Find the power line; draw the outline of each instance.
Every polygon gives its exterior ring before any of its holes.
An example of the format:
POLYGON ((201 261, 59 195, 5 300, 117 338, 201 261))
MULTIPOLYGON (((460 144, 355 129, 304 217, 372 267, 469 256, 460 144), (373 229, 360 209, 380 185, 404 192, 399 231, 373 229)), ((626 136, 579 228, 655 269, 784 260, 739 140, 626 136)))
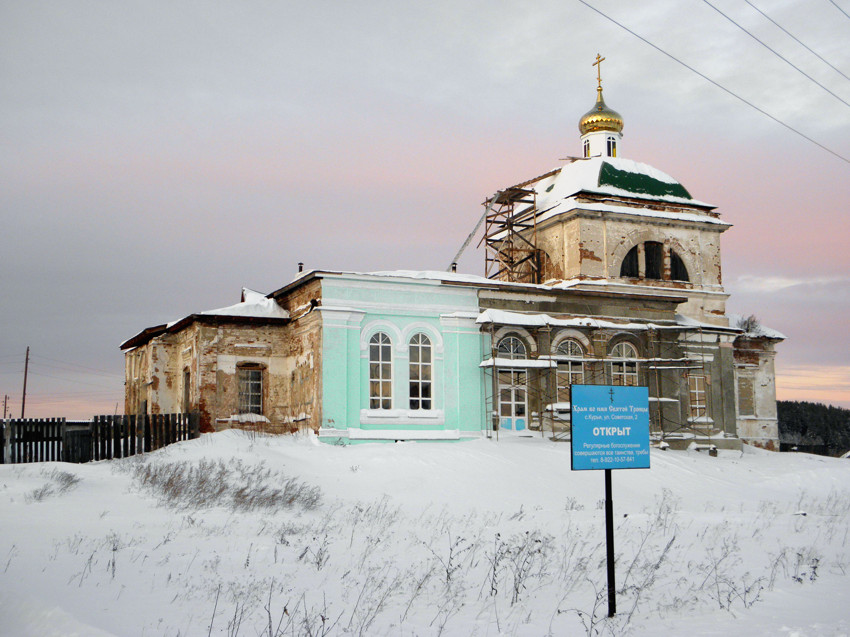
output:
POLYGON ((123 376, 123 373, 119 374, 115 372, 108 372, 104 370, 86 366, 75 363, 34 354, 33 357, 61 364, 75 368, 85 369, 91 371, 106 374, 123 376))
POLYGON ((756 41, 805 77, 820 87, 825 91, 850 108, 850 104, 842 98, 809 75, 756 36, 734 20, 707 0, 702 1, 709 6, 756 41))
POLYGON ((779 119, 702 73, 646 39, 591 5, 585 0, 577 0, 611 22, 620 27, 658 51, 735 98, 794 133, 846 163, 850 164, 850 159, 834 151, 779 119))
POLYGON ((846 79, 850 80, 850 79, 847 75, 824 58, 788 31, 758 7, 749 0, 744 1, 786 34, 827 65, 846 79))
POLYGON ((833 0, 829 0, 829 2, 835 6, 840 12, 850 19, 850 15, 849 15, 833 0))

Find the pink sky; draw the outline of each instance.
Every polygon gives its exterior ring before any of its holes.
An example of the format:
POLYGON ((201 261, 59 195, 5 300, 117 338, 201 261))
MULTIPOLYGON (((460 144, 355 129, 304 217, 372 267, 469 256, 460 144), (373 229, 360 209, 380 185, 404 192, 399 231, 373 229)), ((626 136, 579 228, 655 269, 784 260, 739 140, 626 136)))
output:
MULTIPOLYGON (((27 415, 84 417, 121 408, 123 365, 118 343, 147 326, 237 301, 241 285, 269 291, 292 279, 298 260, 310 267, 364 270, 445 268, 481 213, 480 202, 495 190, 548 170, 579 151, 577 121, 595 99, 595 54, 602 52, 606 101, 626 118, 622 156, 651 164, 679 179, 697 199, 714 203, 732 227, 723 237, 724 284, 731 293, 730 311, 752 314, 789 337, 778 349, 779 398, 815 400, 850 406, 850 346, 845 327, 850 303, 850 220, 850 166, 741 104, 577 3, 543 2, 531 9, 437 2, 411 6, 387 3, 207 7, 204 12, 163 2, 131 2, 110 6, 84 1, 68 6, 37 2, 8 5, 0 22, 0 78, 7 92, 0 109, 0 215, 5 229, 4 275, 0 280, 0 394, 9 394, 18 413, 25 348, 66 365, 58 370, 34 358, 27 415)), ((850 120, 845 107, 710 11, 660 0, 633 5, 599 0, 596 6, 797 129, 840 152, 850 147, 850 120)), ((800 7, 777 0, 765 0, 758 6, 838 66, 850 70, 846 20, 832 7, 800 7)), ((728 1, 727 11, 849 101, 850 83, 798 48, 752 11, 728 1)), ((461 270, 481 273, 484 255, 471 249, 461 261, 461 270)))

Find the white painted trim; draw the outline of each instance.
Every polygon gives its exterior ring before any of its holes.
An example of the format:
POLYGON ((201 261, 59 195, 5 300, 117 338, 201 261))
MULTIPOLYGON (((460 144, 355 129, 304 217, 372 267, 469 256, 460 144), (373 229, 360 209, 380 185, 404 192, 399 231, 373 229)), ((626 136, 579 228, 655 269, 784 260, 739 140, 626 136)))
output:
POLYGON ((415 424, 441 426, 445 424, 445 415, 443 409, 421 410, 414 410, 398 409, 382 410, 360 409, 360 424, 415 424))
POLYGON ((533 336, 525 329, 519 326, 504 326, 497 330, 493 338, 494 342, 494 346, 497 350, 500 341, 505 337, 512 334, 519 335, 524 342, 527 349, 527 353, 536 352, 538 351, 537 343, 533 336))
POLYGON ((457 440, 461 438, 459 429, 449 430, 440 429, 438 430, 408 430, 404 429, 382 430, 368 430, 352 428, 348 430, 350 440, 457 440))
POLYGON ((592 351, 592 348, 590 340, 586 335, 577 329, 569 328, 564 328, 559 330, 555 338, 551 343, 551 352, 554 357, 559 345, 566 340, 571 339, 579 342, 583 349, 585 354, 587 354, 592 351))
POLYGON ((424 333, 431 341, 434 354, 438 354, 442 357, 444 350, 444 345, 441 332, 425 321, 416 321, 410 323, 403 328, 402 335, 405 345, 405 351, 408 351, 410 339, 417 333, 424 333))
POLYGON ((402 336, 400 330, 391 322, 384 319, 377 319, 371 321, 362 327, 360 342, 361 357, 368 357, 368 351, 369 341, 376 332, 386 332, 393 342, 393 349, 397 350, 399 343, 403 342, 402 336))

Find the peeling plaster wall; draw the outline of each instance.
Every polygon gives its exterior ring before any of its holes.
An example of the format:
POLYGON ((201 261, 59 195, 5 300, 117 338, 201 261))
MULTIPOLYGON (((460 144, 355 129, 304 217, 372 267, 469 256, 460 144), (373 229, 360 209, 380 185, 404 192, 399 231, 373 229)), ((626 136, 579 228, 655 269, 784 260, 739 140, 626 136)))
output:
MULTIPOLYGON (((673 289, 689 301, 678 309, 680 313, 708 323, 724 327, 729 325, 725 317, 726 295, 722 287, 720 236, 727 226, 710 226, 688 221, 669 219, 642 218, 623 212, 602 212, 577 208, 538 225, 537 245, 545 254, 542 280, 563 279, 616 279, 626 283, 644 287, 673 289), (680 256, 688 271, 689 282, 638 278, 620 279, 621 265, 630 248, 648 241, 654 241, 662 244, 680 256)), ((664 276, 669 279, 671 258, 667 254, 663 264, 664 276)), ((702 215, 709 219, 715 216, 695 209, 686 212, 702 215)))
POLYGON ((776 403, 775 370, 774 366, 775 356, 774 342, 766 338, 751 338, 742 336, 735 340, 734 358, 735 370, 735 393, 739 436, 747 443, 772 450, 779 450, 778 417, 776 403))

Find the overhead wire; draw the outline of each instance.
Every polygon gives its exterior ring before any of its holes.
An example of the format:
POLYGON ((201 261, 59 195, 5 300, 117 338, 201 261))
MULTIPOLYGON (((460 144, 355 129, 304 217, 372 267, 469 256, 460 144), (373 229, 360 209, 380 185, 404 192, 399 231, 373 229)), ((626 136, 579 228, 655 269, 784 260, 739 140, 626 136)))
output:
POLYGON ((850 164, 850 159, 829 148, 764 110, 676 57, 661 48, 601 11, 584 0, 577 0, 608 20, 631 34, 656 50, 725 92, 792 132, 846 163, 850 164))
POLYGON ((843 14, 849 19, 850 19, 850 14, 849 14, 839 5, 833 0, 827 0, 832 4, 843 14))
POLYGON ((850 80, 850 77, 800 40, 772 18, 761 9, 748 0, 743 0, 749 5, 787 35, 827 65, 846 79, 850 80))
POLYGON ((703 0, 703 2, 713 9, 776 56, 812 82, 850 108, 850 104, 848 102, 808 74, 748 30, 729 16, 714 5, 708 0, 703 0))

